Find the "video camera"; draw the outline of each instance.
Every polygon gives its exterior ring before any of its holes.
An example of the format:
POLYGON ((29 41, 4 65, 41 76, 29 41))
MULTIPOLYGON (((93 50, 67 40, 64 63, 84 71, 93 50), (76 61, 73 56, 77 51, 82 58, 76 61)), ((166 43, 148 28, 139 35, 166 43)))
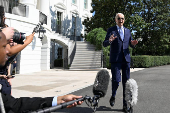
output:
MULTIPOLYGON (((25 35, 24 34, 26 33, 19 32, 15 32, 13 36, 13 41, 17 43, 18 44, 24 44, 23 40, 25 39, 25 35)), ((42 27, 43 23, 38 23, 35 28, 34 28, 32 33, 35 32, 35 33, 40 32, 46 33, 45 32, 47 31, 43 29, 45 28, 42 27)))
MULTIPOLYGON (((26 38, 24 34, 26 33, 18 32, 14 32, 13 38, 13 42, 16 42, 18 44, 24 44, 24 41, 22 41, 26 38)), ((47 31, 43 29, 45 28, 42 27, 43 23, 38 23, 35 28, 34 28, 32 33, 35 32, 35 33, 40 32, 46 33, 45 32, 47 31)), ((2 29, 5 27, 0 28, 2 29)))

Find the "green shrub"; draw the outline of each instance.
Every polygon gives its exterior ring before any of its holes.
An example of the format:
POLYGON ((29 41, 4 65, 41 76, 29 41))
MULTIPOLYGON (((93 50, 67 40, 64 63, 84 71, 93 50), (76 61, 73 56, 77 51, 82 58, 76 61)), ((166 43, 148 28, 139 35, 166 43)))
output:
POLYGON ((110 46, 106 47, 103 47, 104 61, 105 65, 104 69, 105 68, 111 69, 111 64, 109 62, 110 55, 109 57, 110 51, 110 46))
POLYGON ((97 50, 101 50, 103 45, 103 41, 105 40, 106 33, 107 32, 102 29, 100 31, 101 32, 98 32, 96 36, 97 36, 96 39, 96 48, 97 50))
POLYGON ((94 44, 96 46, 96 50, 101 50, 102 48, 102 44, 104 40, 106 35, 106 31, 103 30, 103 28, 96 28, 94 29, 87 34, 86 39, 88 41, 92 44, 94 44))

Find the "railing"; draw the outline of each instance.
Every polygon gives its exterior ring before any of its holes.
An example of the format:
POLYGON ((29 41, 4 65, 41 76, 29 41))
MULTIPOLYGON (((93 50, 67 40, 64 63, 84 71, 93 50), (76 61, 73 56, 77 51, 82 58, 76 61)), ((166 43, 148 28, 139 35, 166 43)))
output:
POLYGON ((47 24, 47 16, 43 13, 39 11, 39 22, 44 23, 42 24, 47 24))
POLYGON ((63 60, 64 60, 63 63, 64 61, 63 67, 65 68, 63 69, 68 69, 68 48, 65 53, 65 56, 63 60))
POLYGON ((106 57, 103 53, 103 68, 107 68, 106 63, 106 57))
POLYGON ((76 41, 72 52, 69 58, 70 58, 70 66, 72 64, 76 51, 76 41))
POLYGON ((19 3, 18 0, 0 0, 0 5, 4 6, 6 14, 7 13, 9 13, 21 16, 26 17, 26 5, 19 3))
POLYGON ((101 59, 101 66, 102 68, 106 68, 106 57, 103 52, 103 45, 100 46, 102 46, 101 59))

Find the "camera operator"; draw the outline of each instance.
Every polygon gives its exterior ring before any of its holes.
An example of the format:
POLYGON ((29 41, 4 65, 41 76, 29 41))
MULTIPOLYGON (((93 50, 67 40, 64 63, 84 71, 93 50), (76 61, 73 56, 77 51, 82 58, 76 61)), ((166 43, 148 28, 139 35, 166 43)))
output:
MULTIPOLYGON (((27 97, 15 98, 13 97, 9 94, 2 94, 2 98, 4 105, 6 113, 19 113, 23 112, 34 111, 38 109, 41 109, 47 107, 55 106, 62 103, 74 100, 82 97, 83 96, 79 96, 73 95, 71 94, 62 96, 48 97, 44 98, 38 97, 32 97, 34 98, 27 97)), ((3 67, 5 64, 7 60, 7 56, 8 52, 7 47, 6 49, 7 41, 5 35, 3 32, 0 32, 0 67, 3 67)), ((77 105, 83 104, 82 103, 82 101, 78 101, 80 102, 75 102, 74 104, 67 106, 67 108, 74 107, 77 105)), ((7 29, 5 29, 5 31, 9 29, 11 29, 9 28, 7 29)), ((2 104, 2 103, 0 104, 1 106, 2 104)))
MULTIPOLYGON (((14 55, 21 51, 22 50, 28 45, 32 42, 34 35, 34 33, 26 37, 26 41, 25 39, 24 44, 19 44, 15 46, 11 46, 8 44, 7 43, 7 48, 9 52, 7 55, 10 56, 14 55)), ((2 6, 0 6, 0 19, 1 17, 0 21, 1 19, 0 27, 3 27, 4 28, 8 26, 5 24, 5 20, 6 18, 4 12, 4 7, 2 6)), ((6 34, 8 35, 10 33, 8 31, 5 31, 9 33, 5 33, 6 34)), ((7 39, 12 38, 9 36, 7 36, 7 39)), ((4 32, 4 30, 2 29, 3 34, 4 32)), ((14 41, 12 39, 9 41, 14 41)), ((13 29, 12 27, 11 29, 13 29)))
POLYGON ((12 76, 5 76, 8 75, 8 67, 12 61, 17 55, 20 51, 21 51, 28 45, 32 42, 33 38, 35 33, 30 34, 32 35, 26 36, 26 40, 25 37, 21 35, 23 34, 17 34, 15 33, 13 28, 12 27, 8 27, 5 23, 5 19, 6 19, 5 15, 4 8, 3 6, 0 6, 0 27, 3 28, 2 31, 6 36, 8 41, 8 44, 6 46, 7 51, 8 51, 7 55, 9 56, 11 60, 9 60, 7 61, 5 66, 0 68, 0 84, 2 84, 2 87, 1 92, 5 94, 11 94, 11 83, 9 83, 10 79, 10 77, 14 77, 12 76), (15 39, 16 40, 18 44, 14 46, 12 46, 9 44, 14 42, 13 41, 14 37, 15 39), (23 40, 18 40, 20 39, 25 39, 24 43, 23 40), (13 36, 13 38, 11 37, 13 36), (12 33, 12 36, 11 35, 12 33))

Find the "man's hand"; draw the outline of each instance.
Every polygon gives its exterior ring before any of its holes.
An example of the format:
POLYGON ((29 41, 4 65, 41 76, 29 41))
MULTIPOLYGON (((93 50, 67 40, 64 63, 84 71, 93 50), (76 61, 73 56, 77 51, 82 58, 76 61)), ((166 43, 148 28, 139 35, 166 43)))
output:
POLYGON ((5 75, 0 75, 0 79, 1 78, 7 79, 7 76, 5 75))
POLYGON ((131 40, 131 44, 134 46, 139 42, 136 40, 131 40))
POLYGON ((25 39, 24 43, 28 44, 32 42, 35 32, 34 32, 28 36, 26 36, 26 41, 25 39))
POLYGON ((117 36, 114 37, 114 34, 112 34, 109 39, 109 42, 111 42, 115 40, 116 37, 117 39, 117 36))
POLYGON ((10 27, 6 27, 8 28, 3 28, 2 31, 5 35, 7 40, 11 39, 13 37, 14 33, 14 28, 10 27))
MULTIPOLYGON (((57 104, 61 104, 62 103, 67 102, 78 99, 78 98, 82 98, 82 96, 78 96, 70 94, 69 95, 59 96, 57 99, 57 104)), ((68 105, 67 108, 75 107, 77 105, 81 105, 82 103, 82 101, 78 101, 80 102, 76 102, 71 105, 68 105)))

